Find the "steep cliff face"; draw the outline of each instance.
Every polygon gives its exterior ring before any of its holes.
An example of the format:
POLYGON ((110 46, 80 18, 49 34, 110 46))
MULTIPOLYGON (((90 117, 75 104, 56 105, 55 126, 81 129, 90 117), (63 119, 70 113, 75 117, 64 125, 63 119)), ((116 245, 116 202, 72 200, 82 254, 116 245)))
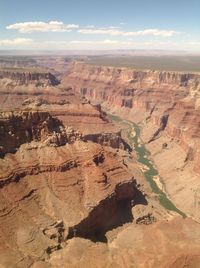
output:
MULTIPOLYGON (((39 106, 35 105, 35 100, 27 100, 22 108, 0 113, 0 146, 1 151, 0 164, 0 219, 1 229, 0 233, 1 241, 0 246, 1 264, 5 267, 14 267, 15 263, 20 263, 19 267, 28 267, 38 260, 47 261, 53 252, 65 247, 70 239, 77 237, 83 237, 95 241, 101 241, 106 242, 106 232, 123 224, 133 221, 133 217, 131 201, 135 200, 133 205, 141 204, 148 205, 143 189, 137 181, 142 178, 138 166, 132 172, 126 164, 124 158, 129 158, 129 154, 110 147, 122 148, 124 143, 119 133, 111 132, 100 136, 101 127, 105 130, 115 130, 102 110, 99 105, 93 106, 88 103, 81 103, 79 98, 79 103, 69 104, 63 104, 40 101, 39 106), (79 131, 75 131, 71 125, 76 126, 82 125, 82 130, 89 126, 83 136, 79 131), (64 119, 63 123, 58 117, 64 119)), ((164 218, 170 216, 158 205, 159 215, 164 218)))
POLYGON ((119 148, 119 149, 131 151, 131 149, 129 145, 123 140, 121 133, 121 130, 120 132, 114 133, 97 133, 84 135, 83 137, 85 140, 89 140, 95 142, 104 146, 109 146, 113 148, 119 148))
POLYGON ((194 148, 194 155, 197 155, 196 148, 200 138, 199 134, 200 126, 200 109, 199 105, 200 99, 200 75, 196 74, 152 71, 137 71, 125 68, 102 67, 86 65, 82 63, 75 62, 71 67, 65 77, 63 78, 62 83, 72 85, 76 90, 80 94, 96 101, 106 102, 112 105, 112 107, 118 107, 123 109, 127 108, 132 115, 132 120, 138 122, 145 120, 151 121, 155 126, 155 130, 153 134, 156 136, 160 131, 160 123, 163 117, 167 117, 168 119, 165 125, 165 133, 177 140, 186 152, 190 147, 194 148))
POLYGON ((52 73, 46 72, 42 69, 18 68, 12 68, 8 69, 0 69, 0 106, 2 111, 17 109, 21 110, 23 105, 23 109, 34 110, 38 110, 42 106, 46 107, 46 111, 50 111, 53 105, 61 107, 66 106, 71 103, 80 103, 79 98, 75 97, 74 94, 73 89, 69 87, 64 87, 60 86, 60 82, 52 73))
POLYGON ((150 85, 154 83, 155 84, 159 84, 163 83, 168 84, 174 84, 180 86, 185 86, 197 81, 199 81, 200 77, 199 75, 187 73, 170 72, 164 71, 163 72, 159 71, 154 71, 150 70, 146 71, 141 71, 133 70, 126 68, 107 67, 103 66, 99 66, 87 65, 83 63, 78 62, 74 62, 71 66, 71 70, 68 71, 70 75, 73 69, 73 75, 85 80, 96 81, 105 83, 116 82, 122 82, 122 83, 126 82, 130 83, 141 82, 145 82, 150 85))
POLYGON ((23 68, 28 67, 37 66, 37 61, 35 59, 27 58, 18 58, 6 56, 1 56, 0 59, 0 67, 3 68, 14 68, 12 67, 19 68, 23 68))
POLYGON ((52 146, 57 146, 66 144, 67 142, 70 143, 80 138, 80 133, 76 132, 71 128, 65 128, 61 121, 56 118, 52 117, 48 112, 40 111, 31 112, 27 111, 14 111, 12 112, 4 112, 0 113, 0 155, 2 156, 9 152, 16 152, 17 148, 22 144, 27 143, 33 141, 39 141, 43 142, 47 145, 52 146))
MULTIPOLYGON (((0 146, 1 151, 0 164, 0 264, 5 267, 49 267, 94 267, 95 262, 100 267, 108 266, 123 267, 125 263, 136 266, 141 265, 152 267, 161 267, 164 262, 170 265, 182 254, 199 253, 199 234, 194 238, 193 231, 198 229, 197 223, 179 219, 170 222, 164 221, 159 224, 159 220, 171 219, 174 215, 168 213, 160 204, 145 180, 133 154, 121 149, 130 149, 123 139, 119 126, 109 121, 98 102, 103 102, 109 110, 114 110, 131 120, 140 121, 144 119, 153 126, 153 130, 149 133, 147 141, 152 137, 150 145, 156 143, 165 132, 176 136, 181 145, 188 152, 184 159, 185 163, 192 162, 197 163, 196 152, 191 145, 187 146, 189 134, 182 138, 182 132, 178 132, 177 127, 173 122, 186 123, 193 118, 193 106, 181 100, 187 96, 191 99, 189 83, 197 77, 181 76, 169 73, 139 72, 103 67, 98 70, 82 65, 74 64, 62 82, 61 89, 54 86, 42 87, 35 91, 35 77, 29 83, 24 76, 4 87, 5 92, 0 97, 1 110, 0 117, 0 146), (156 257, 162 243, 162 256, 156 257), (179 107, 180 113, 177 119, 174 112, 179 107), (170 258, 176 250, 177 256, 170 258), (187 235, 187 241, 180 240, 187 235), (95 105, 90 103, 90 99, 95 101, 95 105), (181 229, 181 238, 177 234, 181 229), (187 230, 192 226, 192 233, 187 230), (185 115, 181 114, 185 108, 185 115), (173 104, 172 97, 176 100, 173 104)), ((190 133, 198 135, 198 131, 191 128, 190 133)), ((198 205, 198 193, 196 193, 196 202, 198 205)), ((193 89, 198 88, 197 81, 193 89)), ((7 76, 6 81, 12 80, 7 76)))
POLYGON ((54 86, 59 84, 59 82, 53 74, 44 72, 37 72, 31 71, 33 72, 26 71, 26 69, 20 71, 19 72, 17 68, 15 69, 10 68, 12 69, 8 70, 3 70, 5 69, 0 70, 0 82, 6 81, 6 79, 8 83, 11 82, 15 83, 16 85, 20 85, 35 84, 36 86, 40 86, 44 87, 50 85, 54 86))
MULTIPOLYGON (((183 99, 190 103, 191 99, 193 99, 192 107, 198 108, 199 103, 200 81, 200 75, 168 72, 148 71, 136 71, 124 68, 120 69, 111 67, 98 67, 86 65, 82 63, 74 63, 69 70, 65 77, 63 78, 62 83, 74 86, 78 92, 91 99, 108 102, 119 107, 130 108, 145 112, 150 113, 156 116, 156 111, 158 111, 158 116, 162 116, 164 110, 170 109, 178 102, 183 99)), ((147 115, 144 112, 143 120, 147 115)))
POLYGON ((142 126, 141 138, 145 142, 148 149, 151 153, 159 172, 163 179, 168 193, 177 206, 200 221, 200 196, 199 191, 200 183, 199 179, 200 170, 199 166, 200 126, 200 74, 181 73, 175 72, 143 71, 137 71, 125 68, 104 67, 92 66, 75 62, 71 67, 61 81, 65 85, 72 86, 77 93, 95 102, 101 102, 106 109, 134 122, 138 123, 142 126))
POLYGON ((75 236, 79 236, 98 241, 102 239, 107 231, 124 223, 132 221, 133 217, 131 210, 131 200, 141 197, 145 200, 144 195, 138 190, 134 172, 130 172, 120 156, 113 150, 91 142, 85 142, 77 140, 72 143, 60 146, 52 147, 37 141, 21 145, 15 154, 8 154, 2 159, 0 159, 0 220, 1 228, 0 233, 1 241, 0 246, 1 264, 7 267, 14 267, 16 262, 20 262, 21 267, 28 267, 38 260, 48 260, 49 255, 54 251, 65 247, 67 240, 75 236), (118 217, 121 210, 128 216, 121 219, 118 217))

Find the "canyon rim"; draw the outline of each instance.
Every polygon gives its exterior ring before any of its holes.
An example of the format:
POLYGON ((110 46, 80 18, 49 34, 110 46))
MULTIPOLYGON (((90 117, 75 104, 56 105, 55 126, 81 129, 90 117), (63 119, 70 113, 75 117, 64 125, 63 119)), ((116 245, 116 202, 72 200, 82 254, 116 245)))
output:
POLYGON ((1 3, 0 16, 0 173, 0 268, 155 268, 200 268, 200 60, 199 21, 199 3, 183 1, 182 5, 176 1, 157 1, 153 4, 146 0, 118 2, 110 1, 40 1, 18 1, 17 5, 8 0, 1 3))

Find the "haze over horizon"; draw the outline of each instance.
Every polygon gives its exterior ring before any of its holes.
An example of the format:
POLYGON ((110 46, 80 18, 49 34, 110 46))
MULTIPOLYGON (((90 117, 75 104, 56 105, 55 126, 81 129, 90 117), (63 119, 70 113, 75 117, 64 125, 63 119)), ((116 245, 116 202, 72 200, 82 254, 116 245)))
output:
POLYGON ((0 50, 107 50, 126 49, 171 50, 180 51, 184 50, 192 52, 200 52, 200 42, 199 29, 200 19, 199 15, 200 5, 199 1, 193 0, 189 2, 185 0, 181 1, 160 1, 156 0, 151 3, 147 0, 139 1, 129 1, 115 2, 114 0, 106 1, 67 1, 61 0, 55 1, 49 0, 29 2, 24 0, 20 0, 16 2, 10 0, 4 1, 0 0, 0 50))

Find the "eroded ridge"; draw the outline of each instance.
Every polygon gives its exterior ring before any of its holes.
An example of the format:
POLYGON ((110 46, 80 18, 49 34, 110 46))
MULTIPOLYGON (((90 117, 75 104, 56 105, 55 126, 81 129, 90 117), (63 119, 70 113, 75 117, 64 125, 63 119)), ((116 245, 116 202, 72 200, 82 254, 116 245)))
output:
POLYGON ((183 211, 200 221, 200 201, 199 186, 200 188, 199 174, 200 170, 199 165, 200 153, 199 149, 200 141, 200 92, 200 77, 199 73, 190 73, 163 71, 146 70, 142 71, 125 68, 118 68, 114 67, 89 65, 79 62, 74 62, 62 79, 61 83, 69 85, 75 88, 76 92, 91 101, 101 103, 104 109, 121 117, 136 123, 142 128, 141 137, 147 148, 150 152, 168 193, 176 205, 183 211), (184 198, 185 202, 181 202, 184 198))
POLYGON ((104 147, 97 143, 83 140, 81 134, 69 127, 64 127, 60 120, 56 119, 46 112, 20 111, 2 114, 1 130, 6 139, 2 144, 4 155, 0 160, 0 194, 1 204, 0 213, 1 233, 2 241, 6 240, 8 244, 1 243, 3 264, 8 266, 17 261, 26 267, 38 259, 44 260, 55 251, 65 247, 67 240, 74 236, 73 230, 77 229, 76 237, 80 236, 95 241, 102 241, 102 237, 110 230, 133 220, 131 200, 143 195, 138 188, 133 174, 128 169, 122 157, 113 149, 108 146, 104 147), (15 151, 9 151, 15 146, 15 151))
MULTIPOLYGON (((0 102, 1 106, 0 129, 1 154, 0 163, 0 264, 4 267, 36 268, 69 267, 75 268, 80 267, 137 267, 141 265, 145 267, 169 267, 194 264, 198 263, 200 239, 199 225, 190 218, 183 219, 176 213, 169 211, 160 205, 158 193, 153 193, 144 177, 154 166, 152 162, 160 152, 164 155, 164 163, 174 165, 165 154, 176 152, 170 149, 179 147, 185 148, 190 135, 195 134, 198 127, 193 123, 195 127, 185 133, 184 145, 182 141, 183 131, 176 131, 180 124, 189 125, 189 119, 196 118, 198 111, 198 101, 191 102, 192 96, 198 100, 198 76, 168 72, 138 71, 117 68, 88 66, 74 62, 59 84, 51 83, 47 76, 24 76, 24 69, 20 77, 0 77, 0 102), (136 152, 143 149, 143 141, 149 149, 159 148, 159 152, 154 152, 152 160, 146 150, 143 156, 144 163, 148 161, 149 165, 144 165, 138 161, 136 152), (120 120, 130 125, 131 129, 124 128, 117 119, 114 124, 104 111, 109 111, 129 120, 120 120), (172 127, 175 110, 179 111, 182 119, 172 127), (137 130, 130 121, 136 121, 142 128, 141 136, 136 134, 137 130), (168 134, 173 141, 166 140, 168 134), (192 109, 195 102, 196 112, 192 109), (134 137, 138 142, 133 144, 134 137)), ((178 168, 184 171, 191 165, 192 169, 198 155, 191 143, 187 154, 183 154, 183 165, 178 168)), ((195 192, 195 201, 198 206, 198 192, 195 192)), ((167 169, 171 178, 175 178, 170 170, 167 169)), ((178 192, 183 193, 183 188, 178 192)))

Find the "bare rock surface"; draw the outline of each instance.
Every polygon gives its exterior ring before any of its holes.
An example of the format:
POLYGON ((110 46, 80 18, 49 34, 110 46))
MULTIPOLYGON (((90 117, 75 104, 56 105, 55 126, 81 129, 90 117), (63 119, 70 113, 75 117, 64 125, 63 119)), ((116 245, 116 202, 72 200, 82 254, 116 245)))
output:
POLYGON ((200 154, 199 150, 200 138, 200 110, 199 106, 200 96, 200 74, 172 72, 165 72, 148 70, 146 71, 138 71, 125 68, 119 68, 87 65, 76 61, 71 67, 63 78, 61 82, 74 87, 77 92, 89 99, 103 104, 105 109, 133 122, 140 124, 142 130, 141 137, 146 145, 147 149, 152 153, 152 157, 162 177, 168 193, 170 197, 175 203, 179 207, 200 222, 199 211, 199 191, 200 187, 199 174, 199 160, 200 154))
MULTIPOLYGON (((22 114, 20 118, 23 123, 18 129, 23 133, 24 120, 36 120, 35 130, 39 129, 37 138, 28 142, 24 140, 15 153, 6 153, 0 161, 0 192, 1 206, 0 210, 1 234, 1 264, 6 267, 26 267, 38 260, 46 261, 53 252, 60 250, 66 246, 67 241, 75 236, 89 239, 93 241, 104 241, 106 232, 111 229, 127 222, 131 222, 133 218, 131 207, 131 200, 137 197, 139 203, 147 204, 145 197, 137 185, 134 173, 130 171, 124 163, 122 157, 109 147, 103 147, 96 143, 82 141, 81 136, 71 129, 61 129, 65 139, 64 144, 56 141, 61 127, 55 129, 52 137, 51 132, 52 128, 48 128, 47 135, 41 135, 41 118, 45 120, 49 119, 52 127, 60 126, 60 121, 53 118, 48 114, 26 114, 22 114), (56 142, 52 147, 52 142, 56 142), (49 145, 49 136, 51 140, 49 145)), ((13 121, 6 121, 6 126, 13 121)))
POLYGON ((144 71, 135 71, 123 68, 97 67, 74 62, 59 84, 56 77, 46 72, 39 71, 35 73, 27 71, 0 73, 0 148, 1 152, 0 165, 0 267, 38 268, 57 267, 75 268, 90 267, 164 267, 198 267, 200 256, 200 228, 198 223, 199 215, 199 154, 198 150, 199 138, 199 75, 168 72, 144 71), (193 217, 184 219, 161 206, 157 195, 153 193, 138 164, 134 150, 128 145, 124 132, 118 125, 113 123, 102 109, 100 103, 107 110, 131 121, 139 123, 142 128, 141 136, 151 154, 152 159, 159 170, 170 198, 184 211, 193 217))
POLYGON ((70 241, 68 245, 63 251, 52 254, 49 267, 63 267, 63 262, 65 267, 100 267, 151 267, 171 267, 198 267, 199 263, 199 243, 200 237, 199 228, 199 224, 195 223, 189 219, 184 221, 176 217, 174 220, 167 222, 159 222, 152 225, 130 225, 120 231, 115 239, 107 245, 105 244, 93 244, 89 241, 76 238, 70 241))

